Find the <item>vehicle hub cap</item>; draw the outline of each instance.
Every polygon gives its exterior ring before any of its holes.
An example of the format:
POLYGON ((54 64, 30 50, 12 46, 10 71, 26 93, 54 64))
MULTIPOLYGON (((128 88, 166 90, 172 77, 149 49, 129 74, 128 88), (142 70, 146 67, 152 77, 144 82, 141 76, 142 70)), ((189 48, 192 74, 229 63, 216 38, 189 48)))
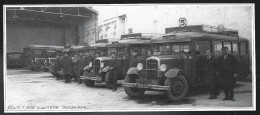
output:
POLYGON ((176 82, 172 82, 174 83, 171 87, 172 93, 175 95, 181 95, 183 91, 184 87, 182 82, 180 81, 174 81, 176 82))

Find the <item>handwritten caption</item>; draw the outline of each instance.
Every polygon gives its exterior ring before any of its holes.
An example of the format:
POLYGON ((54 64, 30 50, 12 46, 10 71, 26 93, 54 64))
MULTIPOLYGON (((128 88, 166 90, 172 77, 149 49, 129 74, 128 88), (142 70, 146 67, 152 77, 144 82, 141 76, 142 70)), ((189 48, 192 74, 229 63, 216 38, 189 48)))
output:
POLYGON ((31 105, 9 105, 7 108, 7 110, 57 110, 62 109, 75 110, 88 109, 88 107, 79 105, 64 105, 60 106, 52 105, 41 106, 31 105))

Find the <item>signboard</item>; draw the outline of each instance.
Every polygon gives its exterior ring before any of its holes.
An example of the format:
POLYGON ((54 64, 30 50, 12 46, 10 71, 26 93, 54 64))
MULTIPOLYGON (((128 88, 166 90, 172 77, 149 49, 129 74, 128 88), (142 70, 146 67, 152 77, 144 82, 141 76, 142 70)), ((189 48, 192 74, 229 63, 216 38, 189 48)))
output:
POLYGON ((179 26, 182 27, 183 27, 187 26, 187 20, 184 18, 180 18, 179 21, 179 26))

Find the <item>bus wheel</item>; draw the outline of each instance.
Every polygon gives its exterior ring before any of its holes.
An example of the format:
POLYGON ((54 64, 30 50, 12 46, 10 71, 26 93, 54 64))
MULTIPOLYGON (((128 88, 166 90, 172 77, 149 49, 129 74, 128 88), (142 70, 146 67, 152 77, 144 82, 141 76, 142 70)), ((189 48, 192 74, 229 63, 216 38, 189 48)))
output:
POLYGON ((89 87, 93 87, 95 83, 95 81, 91 80, 86 80, 88 79, 84 80, 84 84, 89 87))
POLYGON ((187 95, 188 89, 188 83, 186 79, 183 75, 178 75, 177 77, 171 79, 167 78, 165 81, 164 85, 166 86, 170 86, 170 90, 166 91, 165 92, 165 93, 170 100, 175 101, 179 101, 183 100, 186 95, 187 95))
MULTIPOLYGON (((138 88, 128 87, 124 87, 124 89, 127 95, 133 98, 138 98, 142 97, 145 91, 145 89, 138 88)), ((125 79, 125 83, 136 83, 136 79, 139 77, 136 75, 127 75, 125 79)))

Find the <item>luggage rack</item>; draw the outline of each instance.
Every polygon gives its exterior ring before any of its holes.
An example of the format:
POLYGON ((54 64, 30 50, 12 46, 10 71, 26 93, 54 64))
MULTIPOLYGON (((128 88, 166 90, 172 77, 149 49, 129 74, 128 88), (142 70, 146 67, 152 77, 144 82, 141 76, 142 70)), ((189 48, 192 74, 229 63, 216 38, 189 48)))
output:
POLYGON ((199 32, 211 34, 221 35, 232 36, 238 37, 238 30, 230 29, 222 27, 218 27, 207 25, 194 25, 190 26, 182 27, 178 27, 166 28, 165 30, 166 34, 169 33, 176 32, 174 33, 185 32, 199 32))
POLYGON ((121 40, 128 39, 150 39, 154 37, 162 35, 163 34, 155 33, 132 33, 134 34, 129 34, 121 35, 121 40))

